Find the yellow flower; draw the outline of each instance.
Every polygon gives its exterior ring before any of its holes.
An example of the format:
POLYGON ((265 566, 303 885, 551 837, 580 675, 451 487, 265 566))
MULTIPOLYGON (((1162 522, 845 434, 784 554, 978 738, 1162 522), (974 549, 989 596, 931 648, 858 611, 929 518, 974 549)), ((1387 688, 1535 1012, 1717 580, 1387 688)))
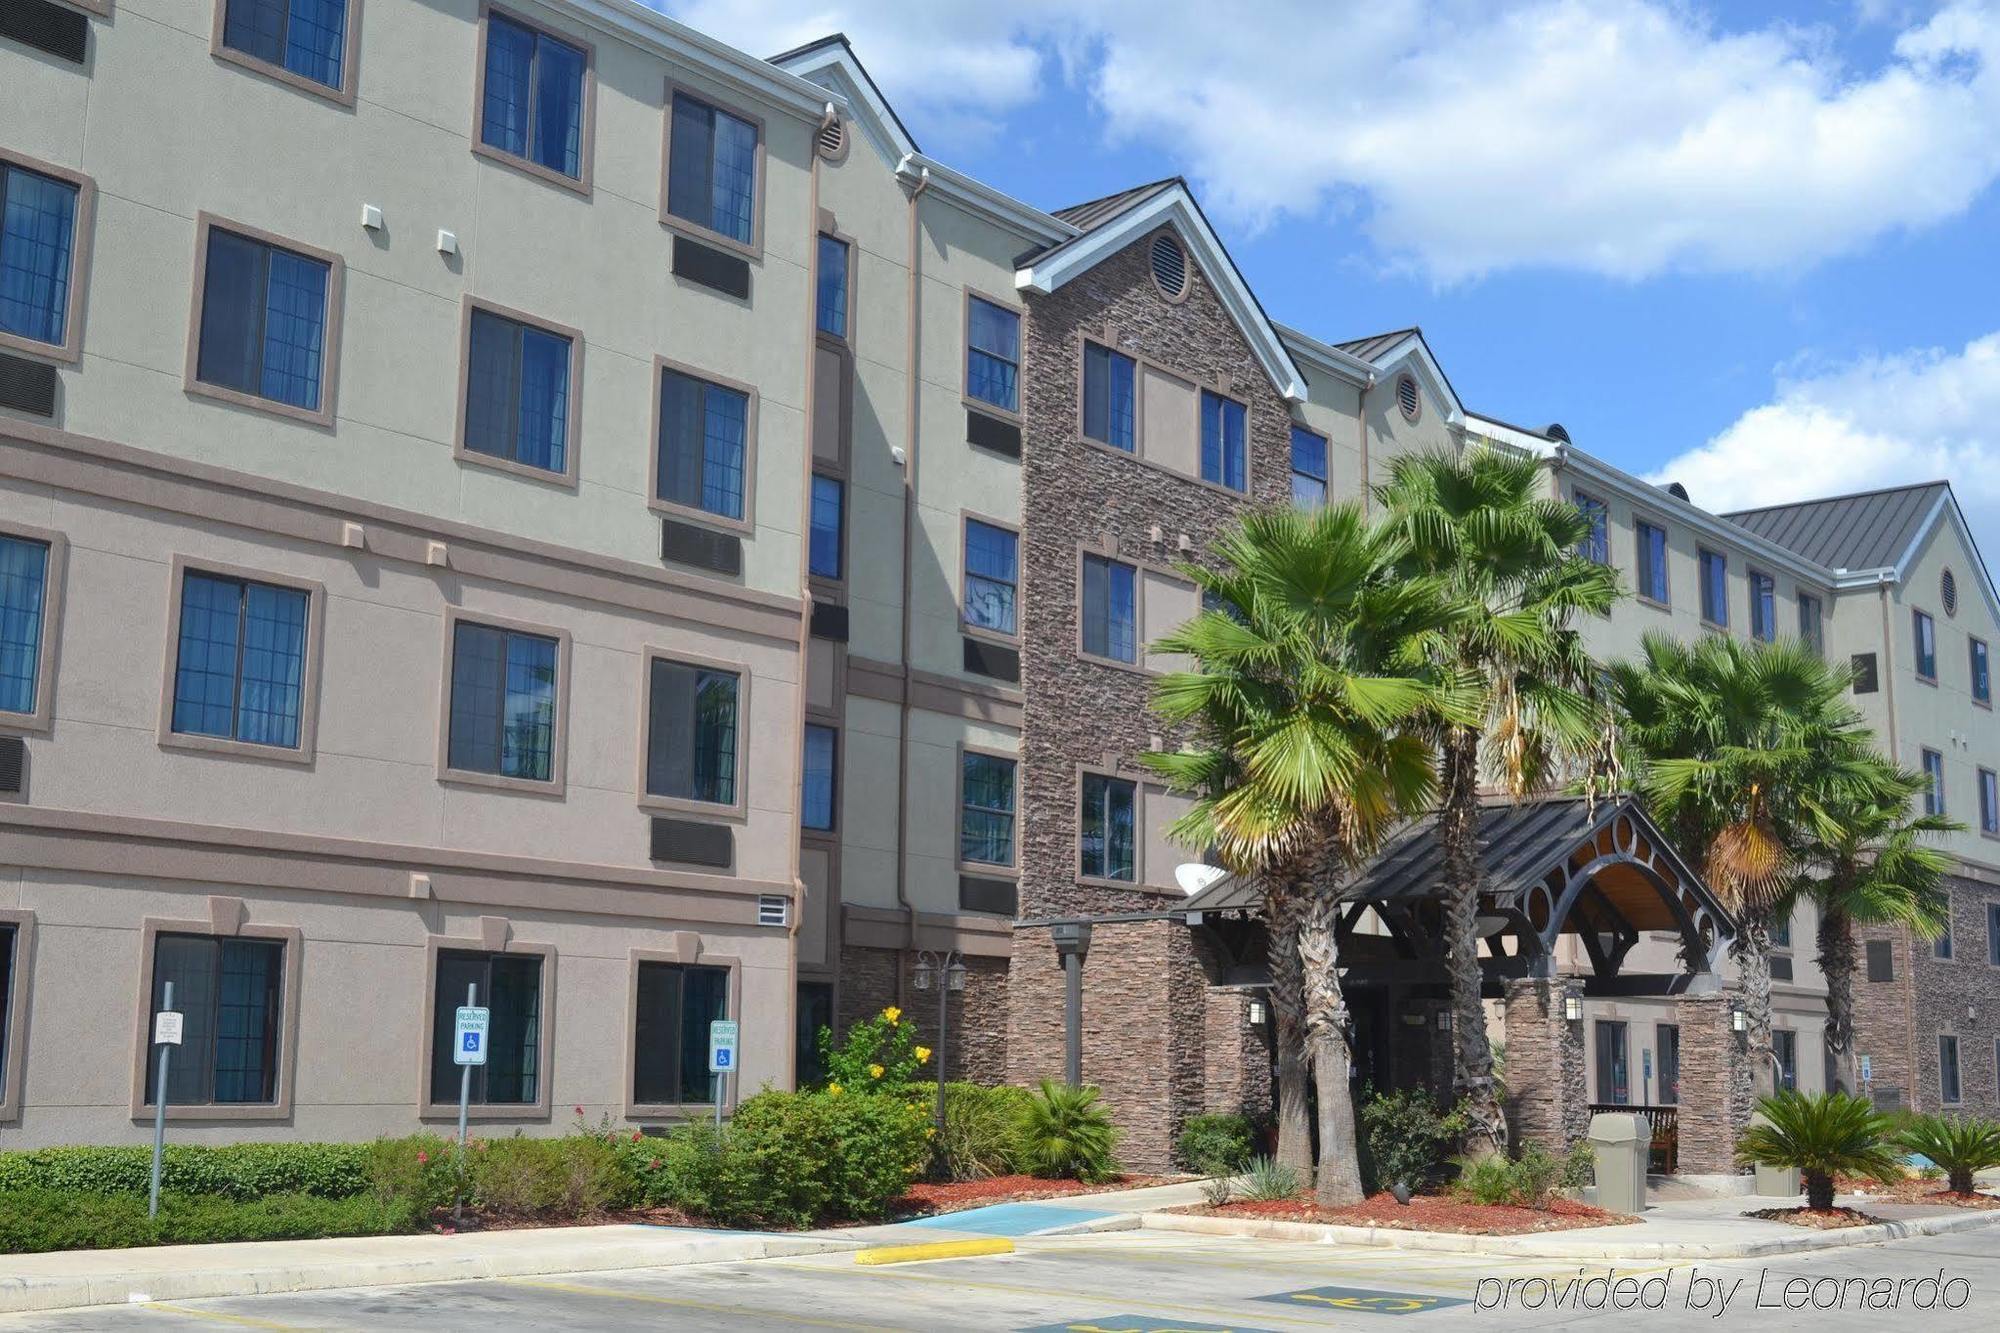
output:
POLYGON ((884 1075, 884 1067, 878 1063, 869 1065, 868 1067, 871 1078, 879 1079, 884 1075))
POLYGON ((827 1090, 830 1096, 840 1096, 843 1090, 838 1083, 829 1083, 827 1090))
POLYGON ((899 1007, 892 1005, 885 1008, 882 1012, 882 1017, 892 1024, 898 1023, 902 1011, 899 1007))
POLYGON ((927 1138, 934 1137, 936 1131, 934 1126, 926 1126, 924 1131, 927 1138))
POLYGON ((922 1046, 918 1046, 913 1050, 920 1064, 927 1062, 931 1054, 930 1048, 922 1046))

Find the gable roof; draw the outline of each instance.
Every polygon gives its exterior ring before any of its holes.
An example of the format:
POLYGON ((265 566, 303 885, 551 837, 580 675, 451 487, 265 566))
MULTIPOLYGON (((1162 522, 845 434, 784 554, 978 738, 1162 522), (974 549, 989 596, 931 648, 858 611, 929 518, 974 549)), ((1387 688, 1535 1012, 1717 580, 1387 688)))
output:
POLYGON ((876 149, 891 164, 920 151, 915 140, 862 64, 844 33, 836 32, 773 56, 766 62, 788 73, 841 93, 859 127, 876 149))
POLYGON ((1722 514, 1725 519, 1833 570, 1869 570, 1897 566, 1928 527, 1949 490, 1947 482, 1937 481, 1722 514))
POLYGON ((1338 349, 1365 361, 1372 361, 1381 353, 1399 344, 1413 334, 1421 337, 1421 331, 1416 325, 1362 338, 1336 342, 1331 344, 1338 349))
POLYGON ((1420 326, 1409 327, 1333 344, 1334 349, 1385 372, 1404 360, 1414 360, 1431 384, 1432 390, 1445 400, 1447 406, 1446 419, 1455 425, 1465 422, 1466 411, 1447 375, 1429 348, 1420 326))

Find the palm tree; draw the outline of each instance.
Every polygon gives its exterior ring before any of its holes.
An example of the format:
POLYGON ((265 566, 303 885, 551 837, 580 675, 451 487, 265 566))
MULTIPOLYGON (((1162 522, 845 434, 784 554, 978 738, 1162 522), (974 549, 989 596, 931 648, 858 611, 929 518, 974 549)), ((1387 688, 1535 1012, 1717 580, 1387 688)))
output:
POLYGON ((1302 1068, 1284 1069, 1287 1025, 1303 1026, 1300 1049, 1311 1059, 1319 1113, 1318 1198, 1330 1207, 1360 1199, 1344 1003, 1337 970, 1336 912, 1344 876, 1396 820, 1428 803, 1435 783, 1424 738, 1403 728, 1424 717, 1453 712, 1452 694, 1410 648, 1440 606, 1434 581, 1388 577, 1392 541, 1351 503, 1308 512, 1287 508, 1252 514, 1214 546, 1215 567, 1186 565, 1209 608, 1159 641, 1154 650, 1192 658, 1193 669, 1167 674, 1155 686, 1154 707, 1169 724, 1191 733, 1191 743, 1180 751, 1148 753, 1141 761, 1196 800, 1170 833, 1185 844, 1211 849, 1223 865, 1262 884, 1271 943, 1274 1009, 1278 1010, 1282 1083, 1303 1088, 1302 1068))
POLYGON ((1846 1174, 1893 1180, 1900 1172, 1900 1165, 1888 1144, 1892 1131, 1891 1123, 1862 1098, 1835 1092, 1807 1095, 1791 1089, 1762 1098, 1757 1107, 1765 1122, 1754 1124, 1739 1137, 1736 1158, 1744 1164, 1798 1169, 1803 1173, 1808 1208, 1824 1211, 1833 1207, 1835 1175, 1846 1174))
POLYGON ((2000 1165, 2000 1123, 1968 1117, 1931 1114, 1916 1117, 1898 1136, 1899 1145, 1923 1156, 1947 1174, 1947 1190, 1954 1194, 1969 1195, 1975 1192, 1975 1177, 1979 1171, 2000 1165))
POLYGON ((1503 1150, 1507 1139, 1482 1001, 1477 922, 1483 875, 1477 840, 1483 765, 1516 800, 1547 785, 1562 767, 1595 751, 1603 731, 1603 713, 1591 696, 1598 673, 1571 621, 1579 613, 1607 613, 1619 594, 1612 570, 1579 554, 1591 524, 1578 508, 1553 496, 1539 460, 1522 454, 1484 447, 1453 454, 1405 455, 1394 462, 1389 480, 1376 490, 1398 539, 1399 572, 1437 580, 1446 594, 1452 614, 1426 642, 1431 663, 1475 692, 1478 704, 1466 718, 1438 718, 1433 730, 1439 769, 1438 831, 1444 854, 1445 925, 1450 972, 1455 1089, 1469 1118, 1465 1152, 1475 1159, 1503 1150))

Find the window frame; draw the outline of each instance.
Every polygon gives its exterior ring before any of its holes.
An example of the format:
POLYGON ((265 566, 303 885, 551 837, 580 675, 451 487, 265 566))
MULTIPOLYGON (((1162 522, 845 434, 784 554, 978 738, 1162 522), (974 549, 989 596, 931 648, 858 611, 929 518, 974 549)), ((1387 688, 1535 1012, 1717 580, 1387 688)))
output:
MULTIPOLYGON (((1200 385, 1196 396, 1197 412, 1196 447, 1198 468, 1204 468, 1207 445, 1205 437, 1208 399, 1213 398, 1223 405, 1223 410, 1233 403, 1243 414, 1242 456, 1243 486, 1238 488, 1218 480, 1213 481, 1199 474, 1193 479, 1217 491, 1246 500, 1251 497, 1253 481, 1252 462, 1252 406, 1246 399, 1212 386, 1200 385)), ((1226 476, 1227 459, 1220 441, 1217 453, 1226 476)), ((1141 386, 1135 373, 1135 402, 1141 395, 1141 386)), ((1138 435, 1135 416, 1135 456, 1138 435)))
POLYGON ((1775 577, 1754 567, 1746 567, 1746 578, 1749 601, 1749 637, 1756 642, 1773 643, 1778 638, 1776 584, 1775 577), (1768 615, 1761 613, 1760 608, 1768 603, 1768 615))
MULTIPOLYGON (((633 948, 628 951, 626 1022, 621 1100, 625 1120, 678 1120, 714 1112, 715 1101, 695 1103, 645 1103, 636 1100, 639 981, 642 964, 664 964, 683 968, 704 967, 726 971, 724 1015, 740 1023, 743 1001, 741 957, 709 953, 704 949, 699 935, 689 931, 671 934, 666 948, 633 948)), ((721 1099, 725 1116, 733 1112, 741 1097, 742 1077, 726 1078, 721 1099)))
POLYGON ((827 585, 839 585, 845 582, 848 569, 847 535, 848 499, 849 486, 847 477, 815 468, 810 475, 807 491, 806 557, 808 578, 814 582, 827 585), (817 522, 815 513, 819 486, 823 482, 835 487, 839 496, 838 526, 835 534, 834 571, 829 574, 813 568, 812 544, 817 522))
POLYGON ((1933 959, 1937 961, 1956 961, 1955 923, 1950 910, 1949 897, 1947 892, 1947 908, 1942 932, 1931 941, 1933 959))
POLYGON ((588 198, 592 196, 596 89, 595 43, 509 7, 481 0, 478 14, 470 140, 472 154, 588 198), (573 177, 528 158, 485 143, 483 136, 490 19, 496 15, 520 27, 526 28, 582 51, 584 58, 579 136, 579 176, 573 177))
POLYGON ((439 959, 442 951, 540 958, 539 1032, 537 1056, 537 1100, 532 1103, 471 1103, 468 1108, 468 1120, 507 1121, 549 1120, 551 1113, 550 1079, 556 1031, 556 981, 557 951, 554 945, 514 940, 510 922, 505 917, 483 916, 477 919, 481 934, 478 938, 426 936, 426 963, 419 1008, 421 1036, 418 1053, 416 1107, 419 1120, 455 1121, 458 1111, 456 1101, 444 1105, 430 1101, 435 1029, 435 1008, 439 959))
POLYGON ((0 146, 0 164, 16 167, 76 186, 77 192, 70 244, 69 272, 64 315, 64 342, 54 345, 0 329, 0 349, 73 365, 81 361, 87 285, 90 265, 97 186, 93 177, 71 168, 59 166, 5 146, 0 146))
POLYGON ((1945 816, 1947 812, 1945 793, 1945 781, 1944 758, 1942 752, 1928 747, 1920 747, 1920 765, 1928 784, 1924 794, 1925 813, 1930 815, 1945 816), (1935 777, 1932 772, 1932 760, 1936 760, 1935 777))
POLYGON ((184 369, 183 392, 329 429, 335 425, 345 263, 339 254, 204 211, 197 214, 192 294, 184 369), (320 374, 320 407, 308 409, 225 386, 212 384, 197 378, 210 234, 216 228, 252 241, 328 265, 320 374))
POLYGON ((823 336, 845 345, 852 345, 855 320, 854 306, 856 258, 859 252, 855 240, 831 227, 823 226, 816 231, 813 273, 814 331, 816 336, 823 336), (819 289, 822 276, 821 249, 826 242, 838 246, 847 253, 843 284, 843 328, 837 332, 826 328, 820 323, 819 289))
POLYGON ((1911 607, 1912 647, 1912 663, 1914 676, 1919 682, 1935 686, 1939 685, 1938 666, 1938 642, 1935 617, 1921 608, 1911 607), (1930 642, 1930 670, 1927 674, 1924 669, 1924 632, 1927 628, 1930 642))
POLYGON ((1980 831, 1983 836, 2000 840, 2000 770, 1983 766, 1976 769, 1980 803, 1980 831))
POLYGON ((1680 1024, 1676 1022, 1655 1022, 1654 1041, 1655 1083, 1654 1097, 1657 1105, 1678 1107, 1680 1079, 1680 1024), (1669 1032, 1673 1033, 1672 1042, 1674 1057, 1672 1064, 1673 1074, 1673 1095, 1669 1099, 1667 1074, 1668 1066, 1666 1055, 1668 1044, 1666 1036, 1669 1032))
POLYGON ((1963 1057, 1958 1034, 1939 1032, 1936 1044, 1939 1080, 1938 1085, 1939 1099, 1941 1106, 1958 1106, 1964 1103, 1964 1074, 1963 1057), (1953 1077, 1954 1095, 1946 1096, 1944 1083, 1945 1051, 1948 1042, 1951 1053, 1951 1069, 1953 1077))
MULTIPOLYGON (((1147 886, 1145 859, 1146 848, 1144 798, 1146 783, 1142 778, 1128 774, 1115 767, 1085 763, 1076 765, 1072 799, 1074 848, 1070 867, 1074 881, 1077 885, 1135 890, 1144 890, 1147 886), (1132 876, 1128 879, 1086 874, 1082 868, 1083 797, 1086 779, 1095 777, 1126 784, 1132 788, 1133 829, 1132 876)), ((1019 802, 1018 773, 1017 767, 1017 806, 1019 802)))
MULTIPOLYGON (((959 741, 955 756, 955 795, 953 805, 956 815, 954 830, 954 861, 959 875, 987 878, 1018 880, 1021 874, 1022 785, 1020 755, 999 748, 959 741), (964 859, 965 774, 965 759, 968 754, 1004 762, 1011 767, 1013 776, 1013 821, 1009 863, 1004 865, 964 859)), ((1078 791, 1079 831, 1081 787, 1078 791)))
POLYGON ((1707 546, 1697 546, 1697 567, 1700 596, 1699 617, 1706 628, 1727 631, 1730 627, 1728 556, 1725 552, 1707 546), (1711 587, 1710 575, 1711 567, 1716 571, 1717 586, 1711 587), (1715 602, 1711 606, 1711 595, 1715 602))
POLYGON ((0 1044, 0 1125, 17 1121, 21 1113, 30 1010, 31 982, 37 916, 32 910, 0 907, 0 926, 12 931, 7 988, 0 1000, 0 1044))
POLYGON ((520 621, 454 606, 446 609, 443 620, 441 685, 436 744, 436 781, 444 784, 480 787, 561 798, 566 794, 567 713, 571 696, 572 646, 570 632, 550 625, 520 621), (557 676, 552 724, 550 780, 543 780, 455 768, 450 763, 451 706, 456 630, 462 624, 554 640, 557 645, 557 676))
MULTIPOLYGON (((229 0, 213 0, 213 15, 209 55, 216 59, 234 65, 292 88, 318 96, 337 105, 352 109, 356 103, 362 0, 345 0, 346 10, 341 64, 342 80, 339 86, 328 85, 256 56, 225 44, 224 39, 229 0)), ((483 72, 483 44, 481 54, 483 72)))
MULTIPOLYGON (((1331 460, 1331 440, 1327 434, 1295 421, 1291 423, 1288 438, 1288 470, 1292 485, 1291 500, 1294 506, 1312 509, 1325 508, 1332 500, 1330 482, 1331 460), (1323 453, 1322 473, 1316 477, 1311 472, 1302 472, 1297 465, 1297 436, 1302 433, 1320 440, 1323 453), (1322 494, 1316 506, 1301 506, 1296 493, 1300 478, 1317 483, 1322 494)), ((1246 479, 1247 475, 1247 421, 1246 417, 1246 479)))
POLYGON ((1630 1022, 1626 1018, 1593 1018, 1591 1047, 1593 1068, 1592 1093, 1617 1092, 1616 1086, 1606 1084, 1611 1072, 1602 1058, 1606 1044, 1604 1038, 1616 1030, 1616 1065, 1623 1070, 1624 1097, 1593 1095, 1591 1101, 1598 1105, 1631 1106, 1633 1089, 1630 1022))
MULTIPOLYGON (((1081 338, 1077 378, 1077 436, 1081 441, 1125 458, 1140 459, 1143 453, 1144 425, 1143 360, 1133 353, 1121 350, 1109 336, 1099 337, 1086 332, 1081 338), (1108 365, 1113 358, 1132 364, 1132 447, 1127 449, 1111 441, 1090 434, 1087 427, 1088 371, 1093 346, 1106 353, 1108 365)), ((1196 449, 1199 454, 1200 407, 1199 386, 1190 383, 1196 390, 1196 449)), ((1110 409, 1107 401, 1107 420, 1110 409)))
POLYGON ((1774 1026, 1772 1030, 1772 1055, 1778 1067, 1776 1083, 1779 1088, 1797 1091, 1799 1075, 1798 1050, 1798 1033, 1796 1029, 1774 1026), (1779 1052, 1779 1047, 1789 1047, 1791 1058, 1788 1063, 1779 1052))
POLYGON ((1819 594, 1798 590, 1795 594, 1795 600, 1799 637, 1810 648, 1823 658, 1825 653, 1824 634, 1824 601, 1819 594), (1812 609, 1812 629, 1808 631, 1806 609, 1809 605, 1812 609))
MULTIPOLYGON (((807 717, 801 727, 801 754, 799 810, 799 822, 802 833, 810 835, 834 835, 840 830, 841 766, 841 726, 832 722, 807 717), (828 822, 823 825, 806 823, 804 786, 805 772, 805 738, 814 731, 826 732, 831 738, 830 768, 828 779, 828 822)), ((741 731, 740 687, 739 683, 739 735, 741 731)))
POLYGON ((1145 565, 1114 552, 1088 546, 1079 546, 1075 566, 1075 587, 1076 625, 1074 647, 1078 657, 1087 662, 1148 675, 1156 674, 1144 665, 1147 654, 1144 634, 1145 622, 1145 565), (1084 599, 1086 561, 1092 558, 1126 566, 1133 571, 1133 610, 1134 660, 1128 661, 1090 652, 1086 647, 1086 614, 1084 599))
MULTIPOLYGON (((702 243, 718 246, 753 260, 762 260, 764 253, 767 188, 768 126, 764 117, 710 91, 671 76, 664 81, 661 166, 657 217, 662 226, 702 243), (675 97, 681 96, 749 124, 757 131, 752 189, 751 239, 747 243, 669 211, 675 97)), ((816 304, 816 286, 812 297, 816 304)))
MULTIPOLYGON (((752 687, 753 675, 747 662, 707 656, 649 643, 641 650, 638 695, 635 790, 640 810, 686 814, 735 823, 747 822, 750 770, 752 687), (734 801, 729 804, 654 794, 646 786, 649 760, 653 662, 663 660, 675 665, 731 673, 737 678, 734 801)), ((801 734, 800 753, 802 766, 803 742, 801 734)))
POLYGON ((1651 518, 1635 514, 1633 520, 1635 548, 1634 580, 1636 601, 1656 609, 1670 610, 1672 605, 1671 566, 1671 534, 1666 525, 1651 518), (1655 598, 1644 585, 1649 559, 1646 533, 1658 532, 1660 539, 1659 580, 1661 595, 1655 598))
POLYGON ((756 385, 722 376, 697 366, 655 354, 651 382, 651 423, 648 476, 644 487, 649 510, 700 526, 719 528, 745 536, 755 533, 760 395, 756 385), (743 515, 741 520, 658 496, 663 449, 661 400, 664 375, 669 370, 702 383, 747 396, 743 472, 743 515))
POLYGON ((1969 692, 1975 706, 1991 710, 1993 706, 1992 697, 1992 658, 1991 649, 1986 639, 1968 634, 1968 646, 1969 692), (1980 692, 1982 666, 1985 674, 1985 694, 1980 692))
POLYGON ((1610 548, 1610 512, 1608 503, 1594 494, 1577 487, 1571 487, 1570 503, 1585 516, 1590 526, 1590 531, 1578 553, 1584 558, 1607 568, 1613 567, 1610 548))
POLYGON ((964 354, 961 360, 961 403, 968 409, 1019 425, 1025 422, 1021 405, 1023 379, 1022 370, 1022 329, 1026 309, 1017 301, 1007 299, 967 285, 963 290, 961 337, 964 354), (1015 322, 1015 407, 1008 408, 971 394, 971 358, 975 350, 971 340, 971 317, 974 301, 982 301, 1012 316, 1015 322))
POLYGON ((959 578, 957 592, 959 628, 962 634, 1009 646, 1018 646, 1021 640, 1022 529, 1019 525, 1003 521, 982 513, 961 509, 959 526, 960 545, 959 578), (969 571, 969 524, 974 522, 1013 535, 1015 546, 1014 610, 1015 630, 1008 633, 970 622, 966 614, 967 600, 966 591, 969 579, 976 576, 969 571))
POLYGON ((53 727, 53 707, 60 654, 58 644, 68 556, 68 538, 61 532, 8 521, 0 524, 0 536, 44 544, 48 550, 44 566, 43 603, 36 662, 35 708, 27 712, 0 711, 0 733, 47 734, 53 727))
POLYGON ((2000 902, 1988 901, 1984 903, 1987 927, 1988 959, 1989 966, 2000 967, 2000 902))
POLYGON ((583 376, 584 336, 580 330, 467 293, 462 299, 459 343, 458 391, 453 442, 454 461, 473 464, 574 491, 579 487, 578 457, 581 443, 581 403, 583 376), (565 422, 564 470, 557 471, 470 449, 467 444, 473 315, 475 311, 569 340, 567 407, 565 422))
POLYGON ((316 759, 316 739, 324 642, 326 588, 316 580, 175 553, 171 564, 160 703, 155 740, 160 749, 196 752, 312 766, 316 759), (186 578, 191 573, 297 591, 307 596, 307 613, 300 693, 299 744, 292 748, 222 737, 173 731, 174 691, 179 653, 181 617, 186 578))
POLYGON ((209 919, 196 921, 146 918, 141 921, 129 1112, 134 1122, 151 1122, 154 1116, 147 1079, 151 1043, 153 982, 158 938, 163 933, 278 941, 282 948, 282 1013, 279 1018, 274 1100, 267 1103, 169 1103, 165 1109, 166 1120, 279 1122, 291 1119, 294 1101, 303 956, 303 931, 296 926, 246 921, 243 899, 209 898, 209 919))

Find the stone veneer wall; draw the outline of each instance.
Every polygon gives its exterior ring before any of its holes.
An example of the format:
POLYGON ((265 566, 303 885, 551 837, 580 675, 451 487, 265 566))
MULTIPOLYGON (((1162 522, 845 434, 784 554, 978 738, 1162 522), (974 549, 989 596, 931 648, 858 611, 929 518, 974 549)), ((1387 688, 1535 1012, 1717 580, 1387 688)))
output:
POLYGON ((1737 1174, 1734 1152, 1737 1137, 1747 1125, 1752 1105, 1750 1069, 1742 1037, 1732 1030, 1732 1010, 1741 1002, 1738 992, 1729 989, 1715 994, 1677 998, 1674 1017, 1681 1031, 1678 1116, 1678 1170, 1688 1174, 1737 1174))
POLYGON ((1857 929, 1854 983, 1856 1052, 1869 1058, 1871 1078, 1865 1088, 1880 1108, 1916 1107, 1917 1086, 1914 1065, 1913 1035, 1916 946, 1909 932, 1901 926, 1876 926, 1857 929), (1894 975, 1889 981, 1869 981, 1866 967, 1867 941, 1883 941, 1889 945, 1894 975))
POLYGON ((1893 982, 1867 982, 1864 945, 1856 965, 1857 1050, 1871 1058, 1871 1089, 1879 1096, 1889 1087, 1900 1088, 1903 1105, 1926 1112, 1949 1111, 1991 1117, 2000 1115, 2000 1069, 1996 1069, 1995 1041, 2000 1039, 2000 968, 1992 965, 1987 916, 1988 903, 2000 903, 2000 887, 1954 876, 1946 881, 1951 891, 1953 958, 1938 959, 1932 942, 1915 938, 1901 927, 1869 928, 1856 933, 1863 939, 1890 939, 1897 973, 1893 982), (1949 1105, 1941 1102, 1939 1035, 1958 1037, 1960 1100, 1949 1105))
POLYGON ((1588 1133, 1589 1105, 1586 1083, 1583 1024, 1565 1019, 1565 1000, 1572 995, 1581 997, 1581 987, 1570 979, 1528 979, 1508 981, 1504 997, 1505 1069, 1510 1129, 1515 1142, 1537 1141, 1559 1152, 1588 1133))
MULTIPOLYGON (((1029 296, 1023 324, 1021 381, 1024 416, 1024 523, 1021 565, 1024 719, 1021 753, 1021 917, 1154 910, 1171 900, 1145 890, 1078 883, 1077 765, 1118 765, 1137 778, 1129 758, 1155 743, 1175 744, 1148 710, 1150 679, 1144 672, 1084 661, 1077 652, 1079 547, 1161 566, 1182 558, 1181 535, 1199 552, 1244 509, 1244 500, 1138 460, 1080 440, 1080 368, 1082 339, 1111 337, 1120 350, 1154 360, 1202 386, 1229 392, 1247 404, 1247 463, 1252 499, 1279 503, 1289 498, 1289 408, 1259 368, 1250 348, 1191 259, 1189 289, 1182 302, 1169 301, 1155 288, 1147 261, 1148 236, 1048 296, 1029 296)), ((1206 982, 1185 927, 1162 922, 1098 928, 1086 966, 1085 1079, 1102 1087, 1124 1135, 1124 1162, 1141 1170, 1167 1167, 1173 1138, 1186 1117, 1213 1106, 1203 1089, 1209 1062, 1206 982)), ((1014 1082, 1061 1073, 1062 977, 1045 929, 1018 930, 1010 989, 1009 1057, 1014 1082)))
MULTIPOLYGON (((942 1054, 947 1081, 1007 1082, 1006 1042, 1009 980, 1008 959, 975 957, 965 959, 968 972, 965 990, 950 995, 947 1001, 948 1040, 941 1044, 937 1038, 937 991, 918 992, 912 983, 914 957, 907 952, 847 945, 841 952, 842 969, 838 991, 836 1033, 842 1036, 851 1025, 871 1018, 893 1003, 903 1009, 901 1021, 915 1030, 918 1042, 942 1054)), ((935 1078, 935 1064, 925 1070, 927 1077, 935 1078)))

